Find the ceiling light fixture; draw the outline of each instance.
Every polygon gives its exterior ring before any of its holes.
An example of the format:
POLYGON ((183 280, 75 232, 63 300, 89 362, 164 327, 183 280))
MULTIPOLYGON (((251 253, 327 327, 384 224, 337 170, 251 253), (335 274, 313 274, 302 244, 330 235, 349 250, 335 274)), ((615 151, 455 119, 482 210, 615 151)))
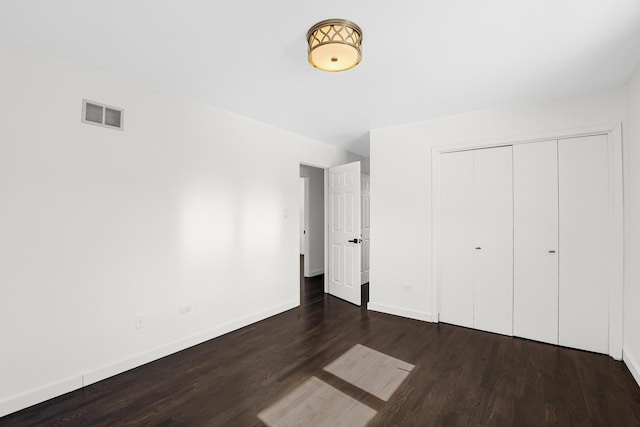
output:
POLYGON ((362 32, 359 26, 350 21, 342 19, 329 19, 320 22, 311 27, 307 33, 308 51, 308 57, 309 63, 320 70, 333 72, 351 69, 360 63, 362 56, 361 52, 362 32))

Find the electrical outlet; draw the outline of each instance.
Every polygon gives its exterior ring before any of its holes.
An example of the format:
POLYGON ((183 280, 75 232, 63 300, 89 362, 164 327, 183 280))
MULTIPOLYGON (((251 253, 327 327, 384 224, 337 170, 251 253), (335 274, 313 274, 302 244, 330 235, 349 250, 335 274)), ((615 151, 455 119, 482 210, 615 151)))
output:
POLYGON ((190 306, 192 305, 184 305, 179 307, 179 313, 181 314, 185 314, 191 312, 192 307, 190 306))
POLYGON ((136 329, 140 329, 144 328, 145 324, 144 318, 144 314, 140 313, 139 313, 135 315, 135 327, 136 329))
POLYGON ((404 285, 403 283, 402 290, 407 291, 412 291, 412 286, 408 284, 405 283, 404 285))

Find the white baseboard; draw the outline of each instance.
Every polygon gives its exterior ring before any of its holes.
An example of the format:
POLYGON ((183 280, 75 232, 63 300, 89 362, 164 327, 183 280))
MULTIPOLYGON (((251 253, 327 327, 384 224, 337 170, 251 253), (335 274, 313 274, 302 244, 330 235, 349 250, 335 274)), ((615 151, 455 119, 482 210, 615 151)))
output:
POLYGON ((313 277, 322 274, 324 274, 324 268, 319 268, 321 269, 316 269, 311 271, 309 277, 313 277))
POLYGON ((623 355, 623 360, 627 366, 632 375, 640 387, 640 366, 635 358, 628 352, 624 350, 623 355))
POLYGON ((432 322, 432 313, 411 310, 398 307, 380 304, 369 302, 366 309, 370 310, 384 313, 399 316, 423 321, 432 322))
POLYGON ((114 362, 73 377, 0 401, 0 417, 4 416, 36 404, 127 371, 153 361, 212 339, 299 306, 299 300, 295 300, 259 312, 222 325, 213 329, 186 337, 119 361, 114 362))
POLYGON ((50 399, 64 394, 82 387, 82 376, 78 375, 53 383, 44 386, 12 397, 6 400, 0 401, 0 417, 4 416, 50 399))

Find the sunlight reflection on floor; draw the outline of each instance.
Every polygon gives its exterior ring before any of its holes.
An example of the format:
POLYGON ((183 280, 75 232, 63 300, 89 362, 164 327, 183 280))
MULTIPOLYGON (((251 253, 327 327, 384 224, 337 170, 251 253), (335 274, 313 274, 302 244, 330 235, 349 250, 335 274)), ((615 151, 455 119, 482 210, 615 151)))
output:
MULTIPOLYGON (((270 427, 304 426, 351 427, 363 427, 376 416, 377 411, 315 377, 311 377, 275 404, 258 414, 258 418, 270 427)), ((324 370, 382 400, 387 401, 411 372, 415 366, 362 345, 357 344, 341 356, 325 367, 324 370)))

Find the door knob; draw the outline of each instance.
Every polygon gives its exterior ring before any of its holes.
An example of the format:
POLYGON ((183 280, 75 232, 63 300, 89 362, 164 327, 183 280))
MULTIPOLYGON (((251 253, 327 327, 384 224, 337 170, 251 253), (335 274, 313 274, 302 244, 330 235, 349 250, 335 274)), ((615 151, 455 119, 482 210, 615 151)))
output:
POLYGON ((481 250, 481 247, 477 247, 474 249, 478 250, 481 250))
POLYGON ((550 250, 547 252, 552 254, 557 252, 554 250, 550 250))
POLYGON ((356 243, 356 244, 361 242, 361 239, 353 238, 355 239, 348 240, 348 242, 352 243, 356 243))

